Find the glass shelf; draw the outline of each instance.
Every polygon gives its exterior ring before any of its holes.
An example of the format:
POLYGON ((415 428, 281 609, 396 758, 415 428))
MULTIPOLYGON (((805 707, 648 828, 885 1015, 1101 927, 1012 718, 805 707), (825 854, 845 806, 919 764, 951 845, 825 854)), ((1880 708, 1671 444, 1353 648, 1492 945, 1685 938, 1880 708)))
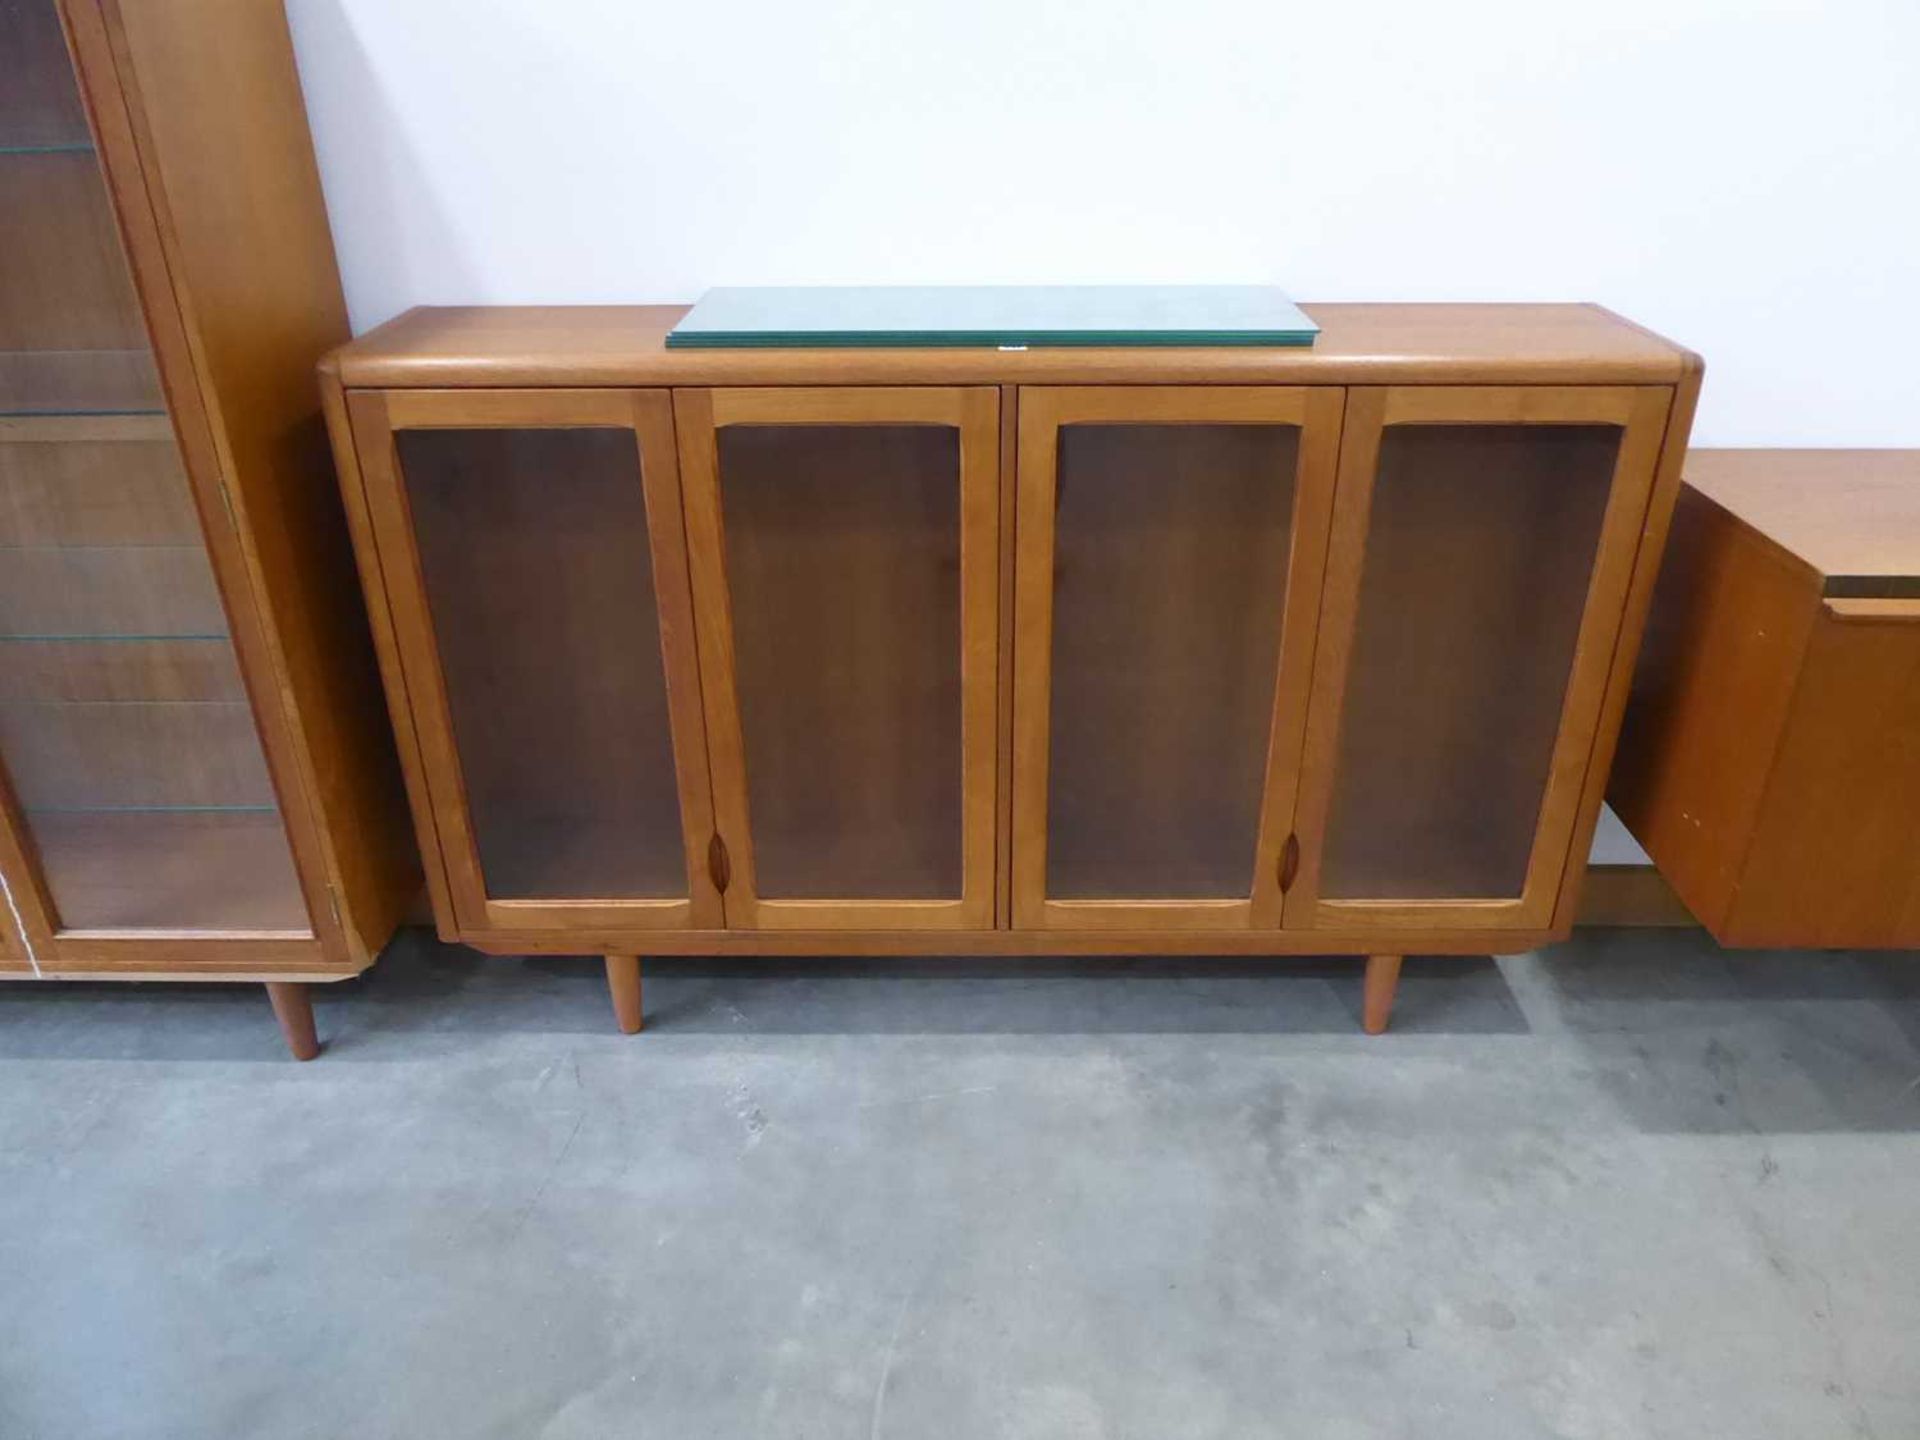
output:
POLYGON ((163 408, 125 407, 103 408, 9 408, 0 404, 0 419, 9 420, 107 419, 126 417, 135 418, 163 418, 168 414, 163 408))
POLYGON ((43 805, 22 807, 27 815, 202 814, 277 814, 277 806, 268 804, 121 804, 117 805, 43 805))
POLYGON ((1273 286, 1015 286, 719 287, 708 291, 666 337, 666 348, 1049 346, 1303 346, 1312 344, 1319 327, 1273 286))
POLYGON ((0 634, 0 643, 31 644, 100 644, 225 643, 232 637, 224 633, 86 633, 67 634, 53 633, 49 634, 0 634))
POLYGON ((164 707, 173 708, 195 706, 244 708, 246 702, 236 697, 97 697, 73 698, 49 696, 0 699, 0 707, 50 708, 57 707, 96 709, 110 707, 164 707))
POLYGON ((105 543, 0 545, 0 554, 76 554, 181 552, 196 554, 204 553, 204 546, 166 541, 151 544, 129 543, 105 543))
MULTIPOLYGON (((231 643, 226 636, 204 635, 190 639, 168 636, 109 637, 105 640, 0 636, 0 725, 31 723, 44 738, 49 706, 72 706, 74 715, 101 717, 113 706, 124 716, 133 714, 128 707, 147 706, 151 716, 171 715, 182 721, 192 713, 178 708, 187 704, 245 706, 248 699, 231 643)), ((205 726, 187 725, 178 738, 188 751, 196 749, 193 731, 215 729, 238 741, 222 714, 209 712, 205 726)), ((62 734, 74 730, 72 724, 57 725, 62 734)), ((86 752, 105 758, 96 745, 86 752)))
POLYGON ((0 157, 15 156, 94 154, 94 147, 90 141, 73 141, 69 142, 56 142, 13 144, 0 143, 0 157))
POLYGON ((186 544, 170 541, 162 541, 150 544, 129 543, 101 543, 0 545, 0 554, 45 554, 114 553, 137 552, 148 553, 161 551, 203 554, 204 547, 197 544, 186 544))

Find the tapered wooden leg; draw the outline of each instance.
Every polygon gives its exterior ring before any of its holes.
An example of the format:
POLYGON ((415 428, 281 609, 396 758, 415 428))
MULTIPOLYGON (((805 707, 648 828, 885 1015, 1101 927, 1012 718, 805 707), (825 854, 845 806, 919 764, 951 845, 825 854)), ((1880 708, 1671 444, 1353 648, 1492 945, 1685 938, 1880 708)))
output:
POLYGON ((643 1015, 640 963, 638 955, 605 955, 606 971, 614 1008, 620 1031, 629 1035, 639 1033, 643 1026, 643 1015))
POLYGON ((308 984, 298 982, 267 982, 265 986, 275 1015, 292 1056, 299 1061, 307 1061, 316 1057, 320 1051, 308 984))
POLYGON ((1377 1036, 1387 1030, 1403 960, 1401 955, 1372 955, 1367 958, 1363 986, 1363 1027, 1366 1033, 1377 1036))

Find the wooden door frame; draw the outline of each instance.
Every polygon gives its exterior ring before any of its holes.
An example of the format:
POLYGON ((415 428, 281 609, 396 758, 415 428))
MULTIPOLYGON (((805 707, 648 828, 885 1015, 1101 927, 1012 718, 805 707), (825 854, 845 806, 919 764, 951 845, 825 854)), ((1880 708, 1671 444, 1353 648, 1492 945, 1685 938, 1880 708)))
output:
POLYGON ((702 726, 669 391, 655 389, 453 389, 349 392, 347 404, 404 681, 412 704, 422 769, 454 915, 461 930, 495 932, 607 929, 704 929, 721 924, 721 901, 706 859, 712 823, 706 744, 702 726), (396 432, 411 429, 544 429, 583 427, 632 431, 647 520, 664 673, 688 884, 686 898, 495 899, 487 894, 413 522, 396 447, 396 432))
POLYGON ((1306 737, 1296 831, 1301 843, 1301 868, 1289 900, 1287 925, 1345 933, 1448 928, 1539 930, 1552 925, 1610 676, 1674 393, 1669 386, 1414 386, 1353 387, 1349 394, 1306 737), (1386 428, 1395 425, 1616 425, 1622 430, 1521 895, 1515 898, 1425 900, 1402 898, 1324 900, 1319 895, 1325 831, 1335 787, 1347 672, 1353 646, 1380 449, 1386 428))
POLYGON ((11 884, 7 879, 8 866, 18 847, 10 848, 7 839, 0 839, 0 973, 33 972, 37 963, 27 946, 24 930, 24 916, 13 896, 11 884))
POLYGON ((993 928, 996 897, 995 832, 998 744, 1000 390, 993 386, 960 387, 801 387, 677 389, 672 394, 680 457, 715 813, 729 872, 724 900, 729 930, 892 930, 993 928), (923 425, 953 428, 959 435, 962 743, 962 886, 958 899, 765 899, 758 896, 743 733, 739 706, 718 457, 718 431, 729 425, 923 425))
POLYGON ((1280 926, 1285 902, 1282 868, 1294 812, 1298 757, 1304 732, 1320 590, 1332 509, 1345 394, 1340 386, 1151 386, 1021 387, 1016 552, 1011 886, 1013 926, 1033 930, 1240 930, 1280 926), (1045 894, 1054 554, 1059 434, 1063 426, 1081 423, 1179 425, 1264 424, 1299 428, 1281 639, 1261 808, 1247 899, 1055 900, 1045 894))
POLYGON ((54 938, 54 907, 36 847, 28 839, 28 831, 8 774, 4 756, 0 756, 0 886, 5 886, 0 905, 0 956, 11 962, 2 968, 41 975, 40 955, 51 952, 54 938))

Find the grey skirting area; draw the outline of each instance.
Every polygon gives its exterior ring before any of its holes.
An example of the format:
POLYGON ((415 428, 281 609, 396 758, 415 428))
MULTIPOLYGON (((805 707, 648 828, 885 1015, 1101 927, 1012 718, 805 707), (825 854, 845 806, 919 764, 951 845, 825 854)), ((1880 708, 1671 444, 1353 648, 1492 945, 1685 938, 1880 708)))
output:
POLYGON ((409 931, 370 977, 318 992, 322 1060, 290 1063, 258 986, 0 986, 0 1436, 77 1437, 1143 1437, 1462 1437, 1883 1437, 1920 1435, 1920 965, 1913 956, 1727 955, 1693 932, 1590 932, 1542 956, 1409 960, 1390 1036, 1359 1035, 1354 961, 652 961, 646 1035, 615 1033, 598 960, 486 960, 409 931))

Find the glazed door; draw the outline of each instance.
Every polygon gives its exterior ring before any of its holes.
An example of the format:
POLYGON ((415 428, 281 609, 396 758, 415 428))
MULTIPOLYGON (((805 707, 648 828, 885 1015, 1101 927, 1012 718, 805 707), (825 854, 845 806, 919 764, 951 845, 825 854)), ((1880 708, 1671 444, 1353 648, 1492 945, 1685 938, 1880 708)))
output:
POLYGON ((1015 663, 1012 878, 1014 926, 1025 929, 1241 929, 1278 926, 1299 850, 1289 840, 1344 392, 1319 388, 1024 388, 1020 391, 1015 663))
POLYGON ((689 390, 675 392, 706 715, 721 839, 714 854, 730 928, 797 929, 991 928, 993 924, 996 723, 998 391, 984 388, 689 390))
POLYGON ((1390 927, 1548 928, 1564 873, 1671 395, 1667 388, 1405 388, 1350 391, 1298 817, 1302 861, 1287 924, 1359 934, 1390 927))
MULTIPOLYGON (((235 641, 244 632, 226 596, 245 579, 217 477, 190 477, 167 404, 103 162, 52 0, 0 6, 0 870, 6 881, 0 953, 52 974, 142 963, 210 961, 218 941, 238 946, 221 962, 313 963, 317 950, 311 918, 326 892, 303 887, 235 641)), ((126 223, 135 234, 152 219, 130 207, 126 223)))
POLYGON ((718 928, 722 908, 706 862, 712 826, 669 394, 663 391, 583 390, 354 392, 348 401, 452 903, 461 925, 487 929, 718 928))

